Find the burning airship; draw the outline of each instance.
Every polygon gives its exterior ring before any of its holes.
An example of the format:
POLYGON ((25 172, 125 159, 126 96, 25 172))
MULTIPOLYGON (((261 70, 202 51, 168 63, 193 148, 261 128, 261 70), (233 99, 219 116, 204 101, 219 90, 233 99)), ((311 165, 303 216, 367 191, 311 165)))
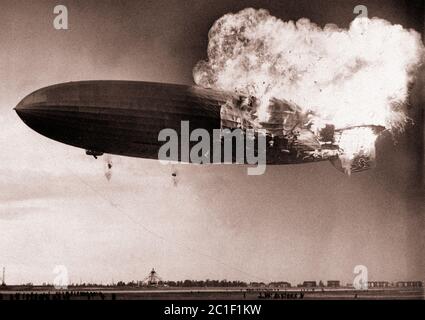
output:
MULTIPOLYGON (((348 29, 341 29, 331 24, 321 28, 307 19, 286 22, 274 17, 267 10, 247 8, 235 14, 227 14, 215 22, 209 33, 208 58, 198 62, 193 71, 195 86, 125 81, 89 81, 60 84, 41 89, 24 98, 16 108, 17 113, 28 126, 49 138, 87 150, 87 154, 96 157, 104 153, 143 158, 164 160, 160 153, 165 142, 160 137, 163 130, 170 129, 182 138, 188 131, 200 129, 208 136, 217 137, 207 142, 215 146, 224 142, 213 133, 238 132, 248 137, 243 147, 257 153, 266 153, 266 164, 294 164, 329 160, 340 170, 349 173, 371 169, 375 163, 375 142, 382 131, 401 132, 408 121, 407 110, 409 86, 414 80, 415 72, 423 61, 424 47, 419 33, 381 19, 358 18, 353 21, 348 29), (266 141, 261 149, 259 141, 266 141)), ((194 162, 186 156, 189 149, 202 152, 202 163, 228 162, 212 148, 212 152, 197 147, 197 141, 187 138, 188 144, 181 147, 169 160, 184 162, 194 162)), ((240 150, 236 148, 231 155, 233 160, 240 150)))
MULTIPOLYGON (((57 141, 86 150, 86 154, 97 157, 105 153, 139 158, 158 159, 159 151, 164 142, 157 139, 163 129, 171 129, 182 135, 182 123, 187 122, 192 130, 201 128, 213 135, 214 130, 255 130, 261 124, 256 114, 258 102, 256 98, 229 92, 206 89, 196 86, 143 82, 121 81, 86 81, 66 83, 50 86, 36 91, 24 98, 15 108, 18 115, 30 128, 43 135, 57 141)), ((327 125, 317 133, 311 129, 313 113, 304 113, 295 105, 289 102, 275 99, 270 102, 269 110, 276 122, 269 121, 263 124, 261 132, 267 139, 266 151, 268 164, 295 164, 329 160, 341 170, 345 170, 341 160, 345 154, 339 143, 350 135, 360 134, 365 131, 377 136, 384 128, 377 126, 368 126, 339 129, 332 125, 327 125)), ((356 149, 357 153, 351 156, 350 171, 362 171, 374 166, 374 141, 368 141, 356 149)), ((181 149, 174 161, 184 161, 181 149)), ((360 137, 356 136, 354 140, 361 141, 360 137)), ((197 144, 191 141, 190 148, 197 144)), ((210 153, 210 158, 214 159, 214 154, 210 153)))

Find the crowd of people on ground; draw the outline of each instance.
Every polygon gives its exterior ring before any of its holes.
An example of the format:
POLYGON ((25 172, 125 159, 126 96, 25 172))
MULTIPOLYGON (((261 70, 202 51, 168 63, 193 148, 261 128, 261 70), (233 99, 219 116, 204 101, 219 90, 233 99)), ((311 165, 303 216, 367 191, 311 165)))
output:
POLYGON ((60 292, 48 293, 44 292, 36 293, 38 292, 24 293, 18 293, 4 294, 0 293, 0 300, 30 301, 39 301, 62 300, 105 300, 108 298, 113 300, 117 299, 115 293, 113 293, 107 296, 101 291, 93 291, 89 292, 77 291, 67 291, 65 292, 60 292))

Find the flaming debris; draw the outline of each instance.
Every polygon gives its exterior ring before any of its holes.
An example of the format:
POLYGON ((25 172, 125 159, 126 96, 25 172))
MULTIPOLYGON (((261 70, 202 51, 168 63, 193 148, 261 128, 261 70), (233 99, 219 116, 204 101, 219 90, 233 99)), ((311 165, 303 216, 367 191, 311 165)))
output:
POLYGON ((109 155, 108 154, 105 158, 104 167, 104 173, 107 180, 110 181, 112 177, 112 170, 113 166, 112 157, 109 155))
POLYGON ((406 106, 409 85, 413 80, 414 72, 422 61, 424 49, 419 33, 377 18, 356 18, 347 31, 330 24, 322 28, 306 19, 285 22, 271 15, 268 11, 249 8, 234 14, 228 14, 216 21, 209 33, 208 60, 198 62, 193 72, 196 84, 208 88, 236 92, 243 97, 241 101, 229 101, 222 109, 222 124, 226 127, 252 128, 265 131, 272 136, 289 137, 294 134, 297 141, 304 140, 316 152, 331 152, 332 148, 324 149, 319 147, 323 131, 331 125, 338 134, 333 139, 337 141, 342 166, 348 173, 357 154, 366 154, 373 159, 377 132, 371 127, 381 127, 391 132, 402 131, 407 121, 406 106))

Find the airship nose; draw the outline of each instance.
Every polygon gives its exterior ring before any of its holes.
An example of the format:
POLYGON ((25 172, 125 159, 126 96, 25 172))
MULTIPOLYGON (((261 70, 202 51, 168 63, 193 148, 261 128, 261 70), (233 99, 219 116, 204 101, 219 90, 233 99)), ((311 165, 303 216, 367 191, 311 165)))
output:
POLYGON ((14 109, 17 114, 21 119, 24 123, 28 124, 27 122, 31 116, 31 112, 29 107, 27 97, 26 97, 18 103, 18 104, 14 109))
POLYGON ((28 107, 27 102, 26 104, 25 99, 23 99, 14 109, 15 111, 21 119, 25 122, 26 122, 26 119, 31 112, 31 111, 28 107))
POLYGON ((22 99, 14 109, 15 111, 24 123, 34 130, 39 132, 39 128, 45 125, 41 112, 43 103, 45 103, 45 99, 38 92, 34 92, 22 99))
POLYGON ((93 150, 99 150, 92 144, 93 128, 92 123, 96 123, 97 114, 93 113, 90 101, 81 97, 78 84, 70 83, 46 87, 38 90, 30 94, 20 101, 14 109, 23 122, 30 128, 36 132, 48 138, 71 145, 93 150))

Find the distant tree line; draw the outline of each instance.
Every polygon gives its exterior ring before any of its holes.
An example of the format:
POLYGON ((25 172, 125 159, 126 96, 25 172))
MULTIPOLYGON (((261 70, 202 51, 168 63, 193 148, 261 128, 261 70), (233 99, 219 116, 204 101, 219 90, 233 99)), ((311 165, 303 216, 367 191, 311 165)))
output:
MULTIPOLYGON (((248 287, 248 284, 246 282, 238 281, 216 280, 212 280, 206 279, 208 280, 201 280, 199 281, 195 280, 173 281, 167 281, 163 283, 162 284, 168 285, 170 287, 248 287)), ((160 282, 159 285, 161 285, 161 284, 160 282)))
POLYGON ((128 282, 120 281, 117 282, 112 285, 100 285, 92 283, 71 284, 70 287, 109 287, 113 286, 120 287, 145 287, 160 286, 180 288, 191 287, 206 288, 210 287, 217 288, 229 288, 233 287, 242 288, 252 287, 281 286, 290 286, 290 284, 286 282, 273 282, 269 284, 262 282, 249 282, 239 281, 217 280, 190 280, 186 280, 174 281, 159 281, 158 283, 152 284, 140 281, 132 281, 128 282))
MULTIPOLYGON (((195 280, 173 281, 161 281, 155 284, 159 286, 178 287, 247 287, 251 284, 241 281, 216 280, 212 280, 206 279, 208 280, 195 280)), ((128 282, 118 281, 115 286, 122 287, 133 287, 148 286, 152 286, 152 284, 143 283, 134 281, 128 282)))

